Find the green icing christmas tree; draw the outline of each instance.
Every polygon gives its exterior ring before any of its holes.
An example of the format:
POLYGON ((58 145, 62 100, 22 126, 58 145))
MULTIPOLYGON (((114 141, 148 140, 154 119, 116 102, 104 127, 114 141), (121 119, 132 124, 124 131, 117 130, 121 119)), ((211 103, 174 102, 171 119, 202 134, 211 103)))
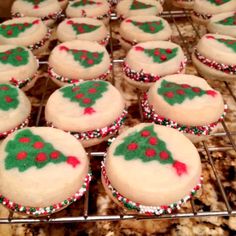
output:
POLYGON ((222 5, 231 1, 232 0, 206 0, 209 2, 217 6, 218 6, 222 5))
POLYGON ((20 66, 25 65, 28 63, 29 59, 29 52, 25 49, 22 47, 15 47, 17 48, 10 49, 6 51, 2 52, 0 52, 0 63, 5 64, 9 64, 16 67, 20 66))
POLYGON ((168 49, 161 48, 145 49, 139 46, 136 46, 135 49, 137 51, 143 51, 145 54, 153 59, 153 62, 158 63, 162 63, 170 60, 175 57, 176 57, 178 50, 178 48, 171 48, 173 49, 167 48, 168 49))
POLYGON ((233 14, 233 15, 217 22, 215 23, 228 26, 236 25, 236 13, 233 14))
POLYGON ((157 21, 141 22, 134 21, 130 20, 125 21, 129 23, 131 23, 135 26, 137 27, 141 30, 146 33, 154 34, 164 29, 164 26, 162 21, 161 20, 157 21))
POLYGON ((25 2, 31 3, 35 9, 39 8, 39 4, 48 0, 22 0, 25 2))
POLYGON ((91 0, 81 0, 76 2, 75 2, 71 4, 71 7, 82 7, 88 5, 99 5, 102 3, 91 0))
POLYGON ((20 131, 15 135, 14 139, 9 141, 5 147, 5 151, 7 154, 5 160, 5 168, 8 170, 13 168, 17 168, 21 172, 25 171, 32 167, 37 167, 35 168, 40 169, 51 163, 56 164, 60 163, 65 162, 75 168, 80 162, 78 158, 73 156, 66 156, 62 153, 54 148, 53 145, 47 142, 41 137, 32 133, 30 129, 25 129, 20 131))
POLYGON ((18 107, 19 103, 18 97, 18 93, 17 89, 12 86, 11 86, 7 84, 0 84, 0 110, 7 111, 11 109, 16 109, 18 107))
POLYGON ((0 35, 1 35, 6 38, 13 38, 18 37, 19 34, 24 32, 28 29, 32 27, 34 25, 39 23, 39 20, 37 20, 31 23, 26 22, 24 23, 16 23, 7 25, 3 24, 1 24, 0 29, 0 35))
POLYGON ((235 52, 236 52, 236 40, 227 39, 221 38, 219 39, 215 39, 219 42, 222 43, 227 47, 231 49, 235 52))
POLYGON ((135 0, 133 0, 132 4, 130 6, 130 10, 138 10, 150 8, 155 7, 154 5, 148 4, 135 0))
POLYGON ((94 25, 83 23, 78 23, 71 21, 73 20, 69 20, 68 19, 67 24, 71 25, 74 31, 77 35, 81 34, 88 33, 92 32, 98 29, 99 27, 100 29, 100 25, 94 25))
POLYGON ((84 114, 91 114, 95 112, 95 111, 92 107, 96 102, 96 101, 102 97, 104 93, 108 90, 108 83, 107 83, 103 81, 88 81, 78 85, 68 86, 60 89, 60 93, 61 91, 63 93, 63 97, 67 98, 71 101, 77 103, 80 107, 84 107, 84 114))
POLYGON ((71 53, 75 61, 79 62, 80 65, 86 68, 89 68, 94 66, 95 65, 100 64, 103 58, 104 54, 104 52, 93 52, 86 50, 84 50, 70 49, 64 46, 61 46, 59 49, 62 51, 67 51, 70 55, 71 53))
POLYGON ((161 85, 158 89, 157 91, 159 95, 161 95, 168 104, 173 105, 178 104, 182 104, 186 99, 191 100, 196 97, 200 97, 206 94, 213 97, 217 95, 217 93, 213 90, 202 90, 201 88, 197 87, 193 87, 187 84, 178 84, 173 82, 169 82, 165 80, 162 80, 161 85))
POLYGON ((172 165, 178 175, 180 176, 187 173, 187 167, 184 163, 174 160, 172 153, 168 150, 164 141, 160 139, 154 130, 154 126, 151 125, 144 128, 140 131, 133 132, 129 136, 125 137, 122 143, 117 146, 114 152, 114 156, 122 156, 128 161, 138 159, 145 163, 147 162, 156 161, 163 165, 172 165))

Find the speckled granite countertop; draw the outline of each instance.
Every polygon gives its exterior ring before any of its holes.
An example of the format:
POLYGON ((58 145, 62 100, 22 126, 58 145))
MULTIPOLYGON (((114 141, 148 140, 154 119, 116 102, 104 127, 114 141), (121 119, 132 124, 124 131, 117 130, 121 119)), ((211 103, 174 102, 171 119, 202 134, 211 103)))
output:
MULTIPOLYGON (((133 220, 109 222, 106 221, 91 223, 47 224, 38 224, 28 225, 24 224, 12 225, 0 225, 0 236, 10 235, 45 236, 103 235, 111 236, 116 235, 174 235, 236 235, 236 217, 206 217, 204 218, 192 218, 165 220, 148 220, 142 221, 133 220)), ((198 212, 205 211, 221 211, 226 209, 222 196, 219 192, 215 177, 205 152, 201 150, 200 154, 203 162, 203 175, 204 179, 202 191, 193 200, 195 207, 198 212)), ((100 157, 91 157, 91 165, 94 177, 90 188, 89 201, 89 215, 98 215, 125 214, 108 197, 105 193, 100 180, 100 157)), ((212 157, 218 174, 222 182, 230 204, 233 209, 236 209, 236 153, 231 149, 224 152, 215 151, 211 152, 212 157)), ((121 69, 120 64, 114 64, 115 85, 122 93, 125 98, 129 113, 129 117, 123 130, 140 122, 141 121, 138 106, 137 92, 124 82, 121 69)), ((27 92, 32 102, 33 106, 32 125, 35 125, 39 117, 39 125, 44 125, 43 111, 41 116, 37 117, 40 104, 47 79, 47 74, 44 72, 45 66, 43 66, 41 75, 34 88, 27 92)), ((229 92, 224 83, 209 81, 212 87, 221 91, 229 108, 226 118, 226 124, 231 131, 236 131, 236 104, 229 92)), ((182 34, 186 40, 186 44, 191 50, 196 43, 197 39, 192 27, 185 19, 178 18, 176 21, 182 34)), ((54 215, 55 217, 72 216, 79 216, 83 215, 83 198, 64 210, 54 215)), ((230 146, 229 138, 223 136, 221 137, 212 137, 206 144, 210 147, 223 147, 230 146)), ((115 23, 113 26, 114 58, 124 58, 125 52, 118 45, 116 40, 118 27, 115 23)), ((44 105, 48 97, 57 87, 49 80, 43 101, 44 105)), ((181 38, 177 30, 176 26, 172 23, 173 34, 172 41, 182 45, 181 38)), ((8 217, 9 213, 4 207, 0 206, 0 217, 8 217)), ((104 151, 106 145, 102 144, 87 151, 104 151)), ((188 202, 179 212, 191 212, 191 206, 188 202)), ((187 68, 187 73, 196 74, 195 69, 189 64, 187 68)), ((198 28, 200 35, 205 34, 205 28, 195 26, 198 28)), ((230 84, 232 91, 236 91, 236 84, 230 84)), ((203 148, 203 144, 199 144, 197 148, 203 148)), ((14 214, 15 218, 19 215, 14 214)))

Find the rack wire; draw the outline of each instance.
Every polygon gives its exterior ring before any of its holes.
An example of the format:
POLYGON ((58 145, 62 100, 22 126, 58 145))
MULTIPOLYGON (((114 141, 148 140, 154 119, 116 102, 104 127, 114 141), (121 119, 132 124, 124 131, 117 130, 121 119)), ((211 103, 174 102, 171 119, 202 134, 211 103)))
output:
MULTIPOLYGON (((198 149, 199 153, 205 153, 204 158, 202 161, 203 165, 207 163, 213 172, 216 182, 226 210, 220 211, 198 211, 192 198, 190 202, 191 204, 190 212, 184 212, 169 214, 158 216, 149 216, 137 214, 127 214, 123 213, 114 215, 89 215, 89 201, 90 189, 88 189, 83 199, 83 214, 76 216, 56 217, 53 215, 47 217, 33 218, 25 218, 15 217, 15 213, 10 211, 8 217, 4 218, 0 218, 0 224, 13 224, 26 223, 30 224, 41 223, 64 223, 87 222, 110 221, 135 220, 164 219, 177 219, 186 218, 207 217, 236 216, 236 209, 232 207, 226 193, 221 179, 217 171, 212 153, 217 152, 233 151, 236 157, 236 145, 235 141, 236 131, 231 131, 223 120, 222 124, 224 131, 214 134, 215 137, 224 138, 228 138, 228 143, 221 146, 209 146, 205 141, 198 149)), ((187 21, 198 39, 201 37, 197 27, 192 21, 190 16, 189 11, 182 10, 180 11, 164 11, 161 17, 168 18, 169 23, 173 24, 177 31, 183 48, 186 52, 188 58, 188 62, 191 63, 191 51, 183 34, 179 26, 178 21, 180 19, 187 21)), ((44 104, 44 100, 48 85, 49 80, 47 77, 45 84, 37 114, 35 125, 38 126, 41 118, 44 104)), ((223 82, 225 87, 231 96, 236 105, 236 97, 230 84, 226 82, 223 82)), ((112 39, 110 46, 111 52, 111 56, 113 64, 120 64, 124 61, 118 58, 114 58, 112 39)), ((87 154, 93 158, 99 157, 103 158, 106 152, 91 152, 87 154)), ((112 72, 112 78, 114 82, 114 66, 112 72)), ((116 19, 116 15, 112 15, 111 19, 116 19)), ((39 64, 46 64, 48 63, 43 61, 39 64)), ((110 33, 112 37, 112 31, 110 28, 110 33)))

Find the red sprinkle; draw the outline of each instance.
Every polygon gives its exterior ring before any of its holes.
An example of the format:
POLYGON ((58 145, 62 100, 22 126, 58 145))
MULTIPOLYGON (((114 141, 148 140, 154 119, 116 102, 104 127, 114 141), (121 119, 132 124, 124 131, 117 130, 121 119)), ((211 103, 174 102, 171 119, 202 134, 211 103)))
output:
POLYGON ((217 96, 217 92, 213 90, 207 90, 206 93, 211 96, 213 97, 217 96))
POLYGON ((8 30, 7 33, 7 35, 12 35, 13 31, 12 30, 8 30))
POLYGON ((71 164, 74 169, 79 163, 80 165, 80 162, 76 157, 72 156, 68 156, 67 158, 67 162, 70 166, 71 164))
POLYGON ((84 104, 88 104, 91 103, 92 100, 89 98, 84 98, 83 101, 84 104))
POLYGON ((2 86, 1 85, 0 90, 4 90, 5 91, 9 90, 7 86, 2 86))
POLYGON ((5 101, 8 103, 12 102, 14 100, 9 96, 5 96, 5 101))
POLYGON ((137 51, 144 51, 144 48, 140 46, 136 46, 135 49, 137 51))
POLYGON ((193 92, 198 93, 202 90, 201 89, 197 87, 193 87, 192 90, 193 92))
POLYGON ((181 84, 181 87, 184 88, 190 88, 190 85, 186 84, 181 84))
POLYGON ((16 56, 15 57, 17 61, 22 61, 23 58, 19 55, 18 55, 16 56))
POLYGON ((163 62, 164 61, 167 59, 166 55, 161 55, 160 58, 163 62))
POLYGON ((165 50, 167 54, 168 52, 168 54, 172 53, 172 49, 169 48, 165 50))
POLYGON ((174 97, 174 93, 170 91, 168 93, 167 91, 164 95, 169 98, 173 98, 174 97))
POLYGON ((93 94, 97 92, 96 88, 90 88, 89 90, 88 88, 88 93, 93 94))
POLYGON ((185 94, 185 91, 180 89, 176 91, 178 93, 176 94, 183 95, 185 94))
POLYGON ((90 59, 89 60, 88 58, 87 63, 90 65, 94 64, 94 60, 90 59))
POLYGON ((81 93, 78 94, 77 93, 75 97, 78 99, 80 99, 85 95, 81 93))

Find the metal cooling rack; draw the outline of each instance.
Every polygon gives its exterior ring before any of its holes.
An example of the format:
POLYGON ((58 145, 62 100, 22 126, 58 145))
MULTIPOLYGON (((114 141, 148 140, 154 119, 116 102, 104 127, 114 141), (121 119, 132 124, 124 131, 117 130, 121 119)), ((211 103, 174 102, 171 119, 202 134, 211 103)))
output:
MULTIPOLYGON (((127 214, 123 213, 119 215, 89 215, 89 200, 90 188, 86 193, 84 198, 79 201, 84 201, 83 210, 83 214, 76 216, 56 217, 53 215, 47 217, 35 218, 23 218, 15 217, 15 212, 9 212, 9 216, 6 218, 0 218, 0 224, 10 224, 27 223, 31 224, 36 223, 63 223, 86 222, 109 221, 134 220, 163 219, 172 219, 189 218, 219 216, 236 216, 236 208, 233 209, 229 202, 229 199, 224 189, 223 185, 216 168, 212 154, 214 152, 222 152, 231 151, 235 152, 235 158, 236 156, 236 144, 234 138, 236 135, 236 131, 230 131, 227 125, 223 120, 222 125, 225 131, 213 135, 222 138, 228 138, 228 144, 221 146, 208 146, 207 142, 202 142, 202 146, 198 149, 199 153, 205 153, 204 158, 202 161, 202 165, 209 164, 212 171, 222 199, 226 210, 222 211, 199 211, 197 210, 193 199, 190 200, 191 206, 190 211, 182 213, 169 214, 158 216, 149 216, 137 214, 127 214)), ((169 23, 173 24, 178 32, 182 47, 185 51, 188 59, 188 63, 191 63, 191 50, 178 24, 180 20, 188 22, 196 36, 196 40, 200 39, 200 34, 198 30, 198 26, 195 26, 191 19, 189 12, 184 10, 182 11, 164 11, 162 15, 163 17, 168 19, 169 23)), ((47 77, 45 84, 44 90, 42 94, 40 106, 39 106, 35 125, 38 126, 43 110, 43 103, 47 89, 49 80, 47 77)), ((236 97, 230 84, 225 82, 222 82, 231 96, 236 105, 236 97)), ((113 45, 112 40, 110 40, 111 58, 114 64, 118 64, 124 61, 121 59, 114 58, 113 53, 113 45)), ((91 157, 104 157, 105 152, 92 152, 87 154, 91 157)), ((112 70, 112 79, 114 83, 114 67, 112 70)), ((115 21, 116 16, 112 14, 111 19, 115 21)), ((39 64, 46 64, 48 63, 43 61, 39 64)), ((110 28, 110 33, 112 37, 112 31, 110 28)))

